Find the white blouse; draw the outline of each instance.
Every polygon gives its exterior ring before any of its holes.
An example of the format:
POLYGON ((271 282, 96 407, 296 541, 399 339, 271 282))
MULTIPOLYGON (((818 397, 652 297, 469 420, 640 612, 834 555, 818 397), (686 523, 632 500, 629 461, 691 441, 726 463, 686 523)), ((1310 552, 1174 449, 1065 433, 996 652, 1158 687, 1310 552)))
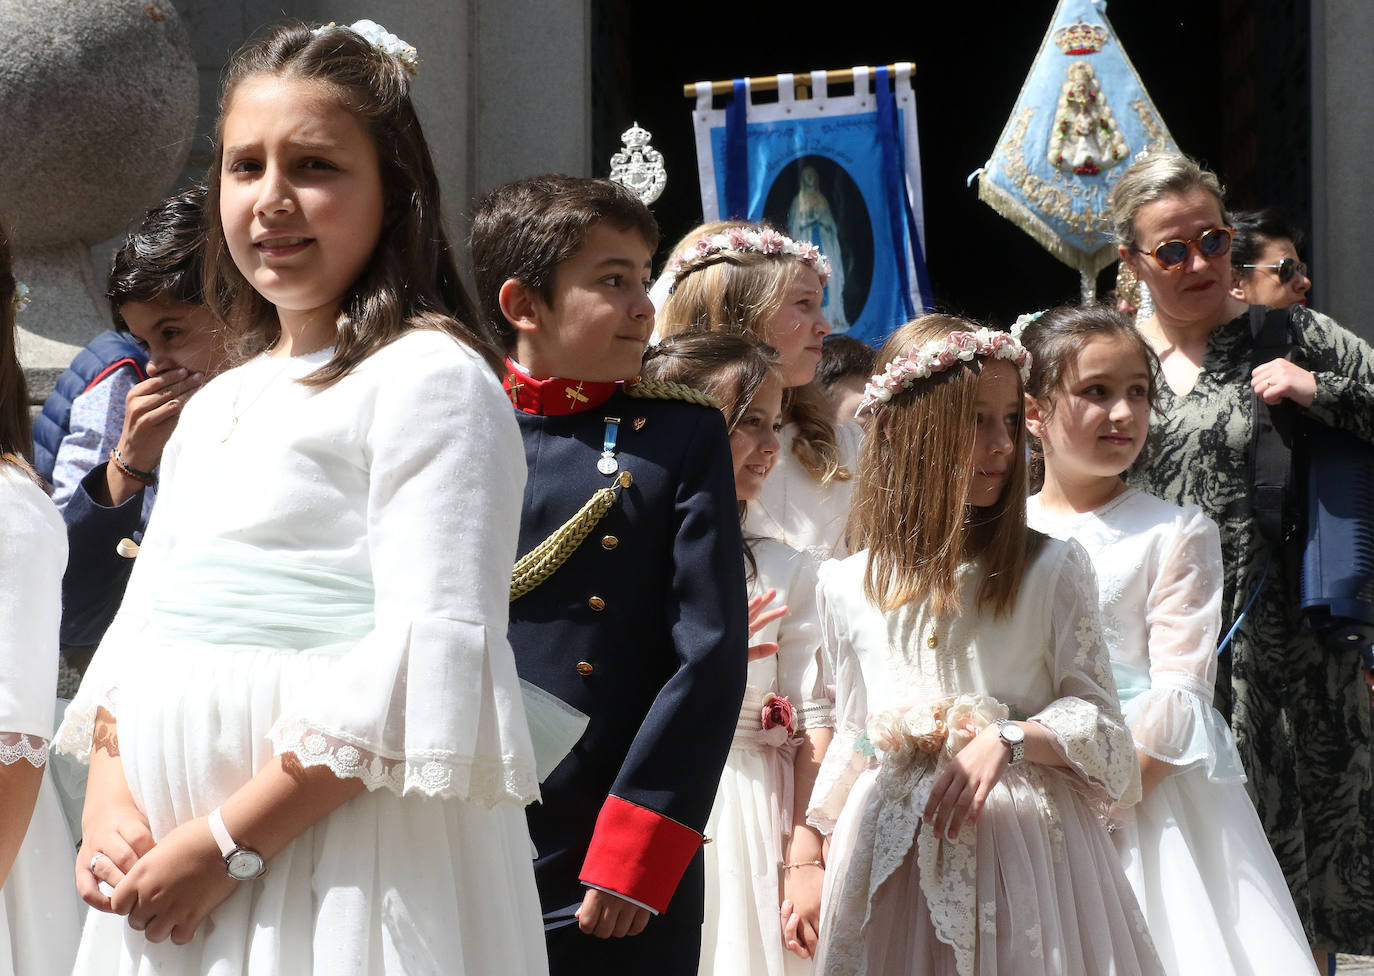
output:
POLYGON ((1180 507, 1131 488, 1096 510, 1074 514, 1046 513, 1037 495, 1027 501, 1030 525, 1055 537, 1076 540, 1088 551, 1097 573, 1103 629, 1137 747, 1157 759, 1181 766, 1205 760, 1211 779, 1236 779, 1244 777, 1228 727, 1212 706, 1223 573, 1218 527, 1195 505, 1180 507))
POLYGON ((319 389, 294 382, 328 361, 331 349, 285 360, 261 356, 214 379, 192 398, 163 456, 160 496, 122 605, 59 732, 58 746, 81 757, 88 755, 93 714, 102 705, 118 716, 119 681, 138 672, 140 647, 190 641, 199 647, 309 650, 324 664, 307 689, 287 697, 270 734, 275 750, 397 792, 524 803, 538 797, 532 750, 507 635, 509 589, 526 471, 518 428, 495 375, 477 356, 443 333, 412 331, 380 349, 334 385, 319 389))
POLYGON ((840 464, 852 474, 849 480, 834 479, 824 484, 817 481, 799 462, 791 450, 799 428, 790 422, 783 427, 777 461, 764 483, 759 498, 749 503, 743 530, 748 535, 777 539, 786 545, 805 552, 818 562, 831 558, 841 558, 849 553, 845 536, 858 467, 859 452, 863 431, 855 422, 838 425, 835 429, 840 464))

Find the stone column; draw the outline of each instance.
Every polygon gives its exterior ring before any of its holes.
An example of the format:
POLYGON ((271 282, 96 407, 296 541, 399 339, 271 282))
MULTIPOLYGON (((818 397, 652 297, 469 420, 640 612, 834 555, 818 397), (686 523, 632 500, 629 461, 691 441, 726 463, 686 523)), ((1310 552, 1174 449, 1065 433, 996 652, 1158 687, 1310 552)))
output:
POLYGON ((32 303, 19 318, 19 350, 34 399, 41 400, 81 346, 110 324, 103 296, 105 270, 93 267, 89 247, 116 235, 167 192, 186 158, 196 115, 197 78, 187 37, 169 0, 0 0, 0 148, 0 213, 12 240, 16 276, 30 286, 32 303))

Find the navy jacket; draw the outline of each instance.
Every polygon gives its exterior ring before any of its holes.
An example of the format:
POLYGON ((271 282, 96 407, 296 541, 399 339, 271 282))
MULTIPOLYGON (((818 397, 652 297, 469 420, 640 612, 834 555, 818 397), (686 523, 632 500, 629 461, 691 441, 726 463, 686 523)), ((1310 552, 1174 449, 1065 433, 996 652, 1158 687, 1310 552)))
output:
POLYGON ((731 459, 723 416, 714 408, 614 393, 607 401, 575 414, 554 417, 517 411, 529 471, 518 551, 526 554, 561 526, 599 489, 616 484, 617 500, 565 563, 537 588, 511 603, 510 637, 520 675, 590 716, 582 739, 542 785, 542 802, 527 809, 537 855, 536 875, 548 929, 571 926, 588 884, 614 891, 662 913, 641 936, 613 941, 641 953, 651 949, 657 924, 671 917, 701 938, 702 892, 699 846, 734 730, 744 686, 747 657, 747 597, 731 459), (619 418, 614 475, 598 472, 607 417, 619 418))

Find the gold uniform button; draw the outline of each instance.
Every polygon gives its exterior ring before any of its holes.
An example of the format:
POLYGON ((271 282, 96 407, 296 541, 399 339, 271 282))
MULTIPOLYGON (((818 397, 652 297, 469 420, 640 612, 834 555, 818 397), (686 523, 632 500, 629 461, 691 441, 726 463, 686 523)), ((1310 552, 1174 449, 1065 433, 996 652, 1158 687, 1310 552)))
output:
POLYGON ((575 669, 578 674, 584 676, 590 675, 594 670, 593 665, 585 661, 581 661, 576 664, 575 669))
POLYGON ((598 596, 593 596, 588 599, 588 606, 595 611, 601 611, 605 609, 606 604, 604 600, 598 596))
POLYGON ((931 648, 936 648, 938 645, 938 638, 935 633, 931 633, 927 638, 927 645, 931 648))
POLYGON ((633 477, 629 471, 624 471, 619 475, 618 482, 622 488, 627 488, 631 486, 633 482, 633 477))
POLYGON ((620 542, 616 536, 607 534, 601 541, 602 548, 606 550, 614 550, 620 542))

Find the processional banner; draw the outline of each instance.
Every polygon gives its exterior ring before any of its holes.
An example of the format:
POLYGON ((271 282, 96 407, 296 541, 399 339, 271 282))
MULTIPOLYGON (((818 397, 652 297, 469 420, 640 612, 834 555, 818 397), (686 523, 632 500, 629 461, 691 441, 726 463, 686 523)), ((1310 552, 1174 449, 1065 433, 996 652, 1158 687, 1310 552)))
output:
POLYGON ((792 238, 818 244, 832 265, 823 308, 835 334, 845 333, 875 345, 931 303, 926 265, 915 102, 911 82, 912 64, 853 69, 853 95, 829 96, 826 71, 813 71, 809 76, 812 98, 798 99, 795 75, 777 75, 777 101, 753 102, 749 79, 735 80, 729 105, 715 110, 710 82, 698 83, 694 116, 704 220, 728 218, 768 221, 792 238))
POLYGON ((1107 201, 1111 188, 1132 160, 1145 152, 1176 151, 1175 144, 1106 17, 1106 0, 1060 0, 1030 71, 989 161, 977 172, 979 197, 1030 235, 1057 258, 1082 273, 1085 299, 1091 297, 1091 279, 1118 256, 1111 233, 1107 201))

